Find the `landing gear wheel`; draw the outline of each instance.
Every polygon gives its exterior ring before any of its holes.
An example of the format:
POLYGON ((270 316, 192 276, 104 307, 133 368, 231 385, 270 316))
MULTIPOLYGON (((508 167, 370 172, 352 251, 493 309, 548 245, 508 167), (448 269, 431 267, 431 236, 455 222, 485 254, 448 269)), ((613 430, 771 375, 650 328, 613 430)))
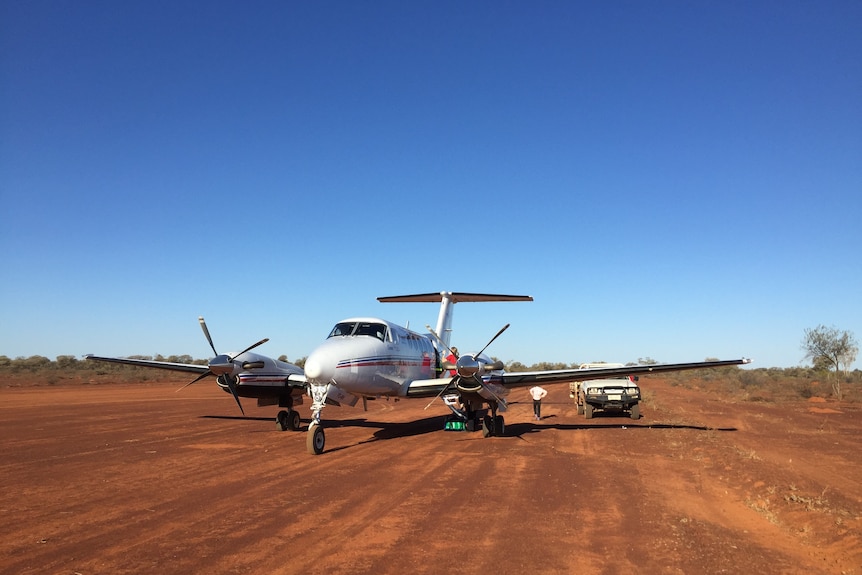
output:
POLYGON ((494 418, 494 435, 500 437, 504 436, 505 428, 505 424, 503 415, 499 415, 494 418))
POLYGON ((307 449, 310 454, 317 455, 321 454, 324 450, 325 442, 325 434, 322 425, 318 423, 312 422, 309 427, 307 433, 307 449))
POLYGON ((299 414, 296 410, 291 410, 288 415, 288 428, 292 431, 296 431, 300 429, 301 423, 301 419, 299 414))
POLYGON ((585 403, 584 406, 584 414, 586 419, 592 419, 593 417, 593 407, 591 404, 585 403))
POLYGON ((631 406, 630 415, 631 419, 636 420, 640 418, 640 411, 639 404, 635 404, 631 406))
POLYGON ((288 411, 282 410, 277 413, 276 419, 276 427, 278 431, 286 431, 289 427, 289 415, 288 411))
POLYGON ((493 418, 489 415, 484 415, 482 422, 482 429, 483 437, 488 437, 494 435, 494 427, 493 418))

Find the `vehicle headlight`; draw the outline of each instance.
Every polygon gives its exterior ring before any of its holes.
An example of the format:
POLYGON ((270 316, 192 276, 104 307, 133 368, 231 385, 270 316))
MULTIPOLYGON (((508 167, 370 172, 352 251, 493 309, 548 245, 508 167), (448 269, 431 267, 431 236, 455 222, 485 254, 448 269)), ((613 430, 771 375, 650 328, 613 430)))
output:
POLYGON ((599 389, 597 388, 588 388, 587 393, 591 395, 595 395, 599 393, 599 389))

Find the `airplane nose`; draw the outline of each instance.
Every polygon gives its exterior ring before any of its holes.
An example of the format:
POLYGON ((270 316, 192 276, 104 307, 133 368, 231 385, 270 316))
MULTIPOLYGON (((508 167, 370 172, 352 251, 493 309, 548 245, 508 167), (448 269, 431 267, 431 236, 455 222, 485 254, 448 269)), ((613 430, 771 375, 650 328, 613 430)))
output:
POLYGON ((328 383, 331 381, 334 374, 334 369, 326 362, 320 356, 312 355, 306 361, 304 368, 305 374, 308 379, 314 382, 321 383, 328 383))

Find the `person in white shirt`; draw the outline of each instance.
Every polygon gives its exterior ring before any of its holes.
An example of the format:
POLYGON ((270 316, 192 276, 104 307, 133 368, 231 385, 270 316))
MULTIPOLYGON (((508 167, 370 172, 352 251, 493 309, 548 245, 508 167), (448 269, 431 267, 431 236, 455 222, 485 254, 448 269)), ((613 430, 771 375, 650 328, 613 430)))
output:
POLYGON ((530 387, 529 392, 533 400, 533 408, 535 417, 537 421, 541 419, 541 400, 547 395, 547 391, 543 388, 539 386, 535 386, 531 388, 530 387))

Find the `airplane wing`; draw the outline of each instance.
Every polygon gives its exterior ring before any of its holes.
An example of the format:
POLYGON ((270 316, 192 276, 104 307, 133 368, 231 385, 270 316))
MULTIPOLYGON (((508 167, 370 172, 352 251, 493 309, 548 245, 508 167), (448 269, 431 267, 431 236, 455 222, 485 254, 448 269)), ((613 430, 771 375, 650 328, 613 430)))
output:
POLYGON ((188 364, 139 359, 119 358, 101 357, 89 354, 84 357, 87 360, 121 364, 183 372, 203 374, 209 371, 209 367, 205 365, 188 364))
POLYGON ((751 359, 741 358, 742 359, 684 363, 628 366, 620 367, 601 367, 577 369, 503 373, 502 378, 502 384, 507 387, 517 387, 545 383, 571 382, 598 379, 644 375, 656 373, 681 371, 697 369, 704 369, 747 364, 751 363, 751 359))
MULTIPOLYGON (((751 359, 743 359, 685 363, 646 365, 538 371, 504 373, 500 375, 492 372, 487 375, 492 383, 509 388, 530 386, 532 385, 582 381, 586 380, 643 375, 658 373, 741 365, 751 363, 751 359)), ((453 378, 446 377, 437 379, 425 379, 411 381, 406 391, 407 397, 427 397, 439 394, 452 383, 453 378)))

